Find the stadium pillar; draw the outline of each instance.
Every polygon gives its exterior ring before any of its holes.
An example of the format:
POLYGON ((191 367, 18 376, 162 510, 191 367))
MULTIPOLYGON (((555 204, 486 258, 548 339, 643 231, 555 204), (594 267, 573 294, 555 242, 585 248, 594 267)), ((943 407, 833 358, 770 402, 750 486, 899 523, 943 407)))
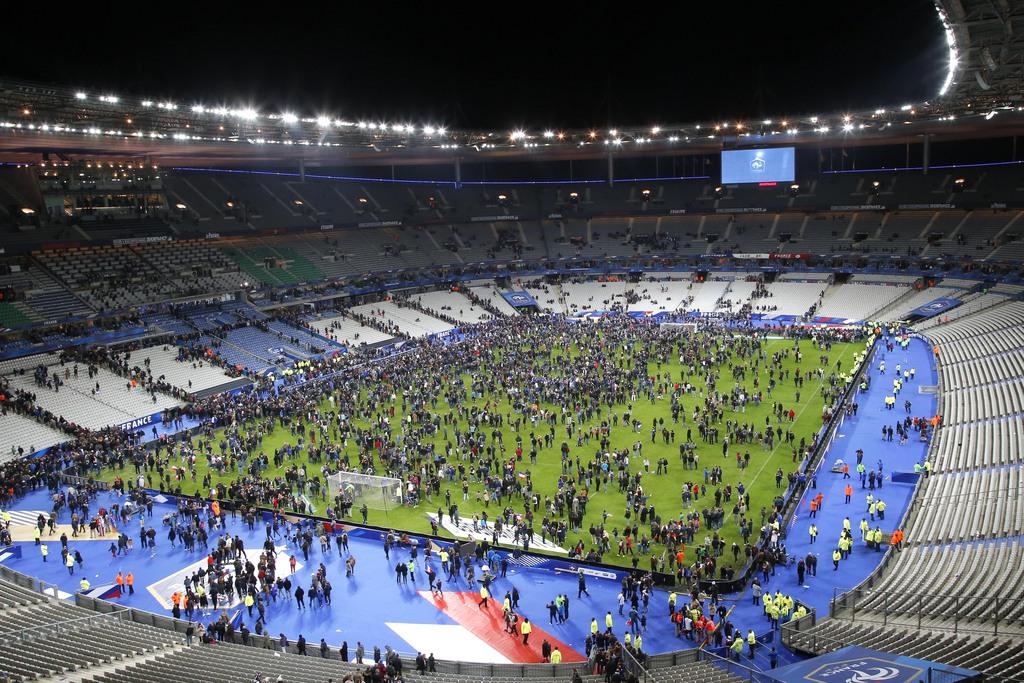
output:
POLYGON ((456 188, 461 187, 461 167, 460 158, 457 156, 454 160, 454 173, 456 188))
POLYGON ((607 158, 607 177, 608 185, 611 186, 614 184, 614 167, 613 156, 610 152, 607 158))
POLYGON ((305 164, 304 159, 299 158, 299 172, 300 182, 305 182, 305 164))
POLYGON ((922 162, 923 174, 927 175, 929 170, 930 162, 930 134, 925 134, 923 137, 922 162))

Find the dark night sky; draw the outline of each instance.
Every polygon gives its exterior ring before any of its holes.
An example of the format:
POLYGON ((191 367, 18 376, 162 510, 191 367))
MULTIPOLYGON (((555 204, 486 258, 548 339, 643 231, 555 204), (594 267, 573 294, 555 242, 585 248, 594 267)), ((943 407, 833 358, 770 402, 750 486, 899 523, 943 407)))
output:
POLYGON ((232 9, 184 3, 134 3, 119 10, 115 2, 85 10, 61 7, 51 20, 41 20, 36 9, 5 8, 5 23, 36 28, 5 32, 0 76, 175 101, 183 105, 252 104, 265 112, 291 109, 299 114, 399 120, 477 128, 625 126, 834 112, 916 101, 934 96, 944 73, 944 41, 931 0, 867 0, 859 2, 674 3, 672 9, 634 3, 463 4, 343 2, 336 11, 293 3, 248 3, 232 9))

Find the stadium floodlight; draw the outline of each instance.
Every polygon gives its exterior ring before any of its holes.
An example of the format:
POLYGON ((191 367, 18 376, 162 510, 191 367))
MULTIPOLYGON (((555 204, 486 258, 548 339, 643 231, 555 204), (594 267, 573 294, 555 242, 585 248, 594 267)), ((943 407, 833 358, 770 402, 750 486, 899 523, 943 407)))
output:
POLYGON ((772 119, 766 119, 762 121, 763 125, 771 125, 772 123, 772 119))
POLYGON ((360 129, 364 129, 368 127, 368 126, 367 122, 363 121, 361 121, 357 123, 357 127, 360 129))
POLYGON ((520 129, 511 132, 510 137, 513 141, 524 139, 526 136, 526 132, 520 129))
POLYGON ((177 109, 177 105, 172 102, 163 102, 158 105, 159 108, 172 111, 177 109))
POLYGON ((545 139, 549 139, 554 138, 555 134, 554 131, 549 130, 545 130, 547 131, 544 131, 543 136, 545 139))
POLYGON ((672 135, 673 136, 669 136, 668 141, 671 142, 678 142, 679 138, 678 136, 672 135))
POLYGON ((75 93, 75 99, 80 100, 86 100, 88 95, 84 92, 79 91, 75 93))
POLYGON ((294 124, 298 122, 298 117, 296 114, 289 112, 285 112, 280 115, 281 122, 288 124, 294 124))
POLYGON ((185 203, 178 202, 175 206, 176 206, 176 208, 183 211, 187 209, 187 205, 183 204, 185 203))
POLYGON ((813 116, 811 117, 810 118, 810 122, 814 124, 817 124, 819 119, 817 116, 813 116))
POLYGON ((33 215, 36 213, 34 209, 27 207, 23 207, 19 210, 25 215, 33 215))
POLYGON ((905 104, 900 107, 900 111, 910 111, 913 107, 913 105, 909 104, 905 104))
POLYGON ((657 135, 661 132, 661 128, 658 126, 653 126, 651 129, 651 134, 653 135, 657 135))
POLYGON ((245 120, 254 120, 258 118, 258 114, 254 109, 250 108, 243 109, 238 109, 233 111, 234 115, 245 120))
POLYGON ((984 115, 985 121, 990 120, 997 114, 997 110, 991 110, 984 115))
POLYGON ((939 91, 939 97, 944 96, 949 90, 954 80, 960 64, 959 53, 959 48, 955 31, 943 8, 936 4, 936 9, 945 34, 948 48, 948 59, 947 72, 942 85, 939 91))
POLYGON ((434 135, 434 134, 436 130, 433 126, 428 125, 423 127, 423 133, 428 136, 434 135))
POLYGON ((614 137, 618 135, 618 129, 611 129, 610 128, 609 133, 612 137, 614 137))
POLYGON ((386 123, 382 122, 377 125, 379 130, 383 131, 387 130, 388 126, 386 123))
POLYGON ((397 123, 392 125, 392 131, 395 132, 401 132, 404 130, 404 126, 401 124, 397 124, 397 123))
POLYGON ((853 125, 852 124, 847 122, 843 124, 842 129, 844 132, 848 132, 852 131, 853 127, 853 125))
POLYGON ((316 118, 316 124, 322 128, 329 128, 331 124, 331 119, 326 116, 322 115, 316 118))
POLYGON ((795 135, 798 133, 798 129, 794 128, 790 128, 787 132, 791 135, 795 135))
POLYGON ((620 138, 615 138, 612 143, 616 146, 620 146, 623 144, 623 140, 620 138))
POLYGON ((852 117, 848 114, 844 114, 846 115, 843 115, 842 119, 844 123, 849 123, 852 119, 852 117))
POLYGON ((99 98, 101 102, 112 104, 117 104, 119 101, 119 97, 112 95, 104 95, 99 98))
POLYGON ((442 136, 446 134, 447 130, 446 127, 442 126, 437 128, 437 134, 442 136))
POLYGON ((192 105, 191 109, 192 113, 201 114, 206 112, 205 106, 196 104, 198 105, 192 105))

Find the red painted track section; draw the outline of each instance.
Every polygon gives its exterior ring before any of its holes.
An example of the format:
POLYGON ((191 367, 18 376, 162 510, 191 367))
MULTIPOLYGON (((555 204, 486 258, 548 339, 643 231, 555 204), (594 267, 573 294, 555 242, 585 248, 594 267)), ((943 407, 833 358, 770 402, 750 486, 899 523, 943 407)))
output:
POLYGON ((428 591, 419 591, 419 595, 432 603, 441 611, 502 654, 514 663, 538 663, 544 661, 540 651, 544 639, 561 651, 563 662, 584 662, 587 658, 570 646, 547 632, 538 624, 531 621, 533 628, 528 645, 522 645, 522 636, 518 633, 514 636, 506 632, 501 602, 491 597, 486 608, 479 606, 479 595, 474 592, 445 592, 443 598, 434 595, 428 591))

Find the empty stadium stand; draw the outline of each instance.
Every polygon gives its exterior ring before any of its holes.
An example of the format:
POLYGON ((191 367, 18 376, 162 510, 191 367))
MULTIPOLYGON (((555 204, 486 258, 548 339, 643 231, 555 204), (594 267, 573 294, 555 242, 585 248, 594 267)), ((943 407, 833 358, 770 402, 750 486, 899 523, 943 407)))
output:
POLYGON ((130 610, 101 615, 93 611, 59 601, 5 580, 0 580, 0 672, 19 680, 35 680, 82 671, 95 667, 128 661, 134 657, 144 657, 160 651, 169 651, 180 646, 181 638, 175 633, 135 623, 130 617, 130 610))
POLYGON ((168 395, 157 392, 150 394, 140 387, 129 387, 127 380, 101 367, 95 369, 95 377, 88 377, 86 365, 78 366, 79 373, 73 373, 74 363, 61 363, 56 354, 42 354, 31 359, 33 364, 32 368, 5 372, 4 377, 12 387, 34 394, 36 405, 86 429, 100 429, 109 425, 117 425, 180 405, 180 401, 168 395), (42 385, 38 384, 33 374, 37 368, 46 381, 42 385), (60 386, 55 383, 54 378, 60 378, 60 386))
MULTIPOLYGON (((1024 655, 1018 655, 1024 620, 1024 589, 1019 580, 1019 568, 1024 560, 1020 539, 1024 529, 1024 484, 1020 446, 1024 433, 1020 410, 1024 402, 1024 390, 1019 379, 1024 368, 1024 338, 1017 332, 1024 320, 1024 303, 1005 295, 1018 293, 1010 288, 973 311, 939 322, 931 319, 918 327, 934 344, 938 361, 941 425, 927 452, 932 474, 919 478, 915 497, 903 523, 908 545, 900 552, 890 548, 880 568, 860 586, 837 597, 832 603, 829 618, 807 631, 792 635, 795 648, 817 654, 851 643, 976 669, 990 677, 1012 679, 1024 675, 1024 655)), ((934 289, 913 294, 889 311, 898 316, 912 304, 935 298, 934 289)), ((948 289, 953 294, 968 290, 948 289)), ((952 280, 951 285, 969 284, 952 280)))
POLYGON ((418 338, 451 330, 455 326, 414 309, 401 307, 392 302, 383 301, 372 304, 365 304, 352 307, 351 311, 356 314, 380 321, 387 326, 392 327, 400 334, 413 338, 418 338))

